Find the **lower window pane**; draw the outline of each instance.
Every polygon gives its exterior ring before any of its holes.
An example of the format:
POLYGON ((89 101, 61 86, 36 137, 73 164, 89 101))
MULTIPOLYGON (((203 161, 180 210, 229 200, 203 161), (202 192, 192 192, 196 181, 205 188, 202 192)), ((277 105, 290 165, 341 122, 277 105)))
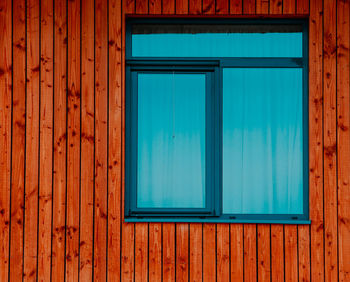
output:
POLYGON ((138 136, 137 201, 137 208, 205 208, 205 100, 206 74, 170 73, 138 73, 138 136))
POLYGON ((229 68, 223 70, 223 212, 241 214, 303 214, 303 177, 302 94, 302 69, 255 68, 229 68))

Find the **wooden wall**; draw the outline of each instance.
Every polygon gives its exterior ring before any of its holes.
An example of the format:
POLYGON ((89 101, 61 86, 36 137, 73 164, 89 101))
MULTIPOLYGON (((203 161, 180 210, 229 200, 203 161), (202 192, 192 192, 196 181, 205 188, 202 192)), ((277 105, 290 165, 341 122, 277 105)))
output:
POLYGON ((40 0, 0 0, 0 281, 36 281, 107 281, 175 281, 272 281, 350 281, 350 127, 349 72, 349 0, 269 0, 202 0, 124 0, 40 0), (125 14, 202 15, 276 15, 280 17, 299 14, 310 18, 310 108, 310 209, 311 225, 146 223, 132 224, 123 223, 124 105, 124 63, 123 59, 125 14))

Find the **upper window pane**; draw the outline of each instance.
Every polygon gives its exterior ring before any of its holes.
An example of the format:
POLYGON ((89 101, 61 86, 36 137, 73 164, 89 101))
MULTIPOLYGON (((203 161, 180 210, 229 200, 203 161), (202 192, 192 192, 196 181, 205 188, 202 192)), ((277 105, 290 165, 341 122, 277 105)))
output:
POLYGON ((235 24, 230 25, 180 24, 175 25, 167 24, 163 25, 147 24, 133 24, 131 29, 132 51, 132 56, 137 57, 302 57, 302 25, 277 25, 269 24, 265 25, 247 24, 243 25, 235 24))
POLYGON ((138 131, 137 208, 205 208, 205 114, 206 74, 172 73, 138 73, 138 131))

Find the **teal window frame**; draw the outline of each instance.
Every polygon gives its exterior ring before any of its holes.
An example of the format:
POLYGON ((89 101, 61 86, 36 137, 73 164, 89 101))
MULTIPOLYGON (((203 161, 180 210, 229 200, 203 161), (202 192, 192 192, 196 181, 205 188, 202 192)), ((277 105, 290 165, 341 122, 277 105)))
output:
POLYGON ((308 22, 304 19, 199 19, 129 18, 126 25, 125 76, 126 83, 125 104, 125 206, 124 215, 127 222, 210 222, 255 223, 309 224, 309 161, 308 136, 309 132, 308 97, 308 22), (303 89, 302 97, 303 127, 303 214, 222 214, 222 180, 223 174, 222 163, 223 129, 223 68, 302 68, 303 73, 302 77, 303 89), (137 117, 137 73, 174 73, 205 73, 207 78, 206 93, 206 174, 206 203, 205 208, 138 208, 136 204, 137 200, 137 117), (297 24, 302 26, 303 39, 302 44, 302 57, 261 57, 257 58, 247 57, 165 57, 133 57, 131 53, 131 27, 134 23, 139 24, 261 24, 297 24))

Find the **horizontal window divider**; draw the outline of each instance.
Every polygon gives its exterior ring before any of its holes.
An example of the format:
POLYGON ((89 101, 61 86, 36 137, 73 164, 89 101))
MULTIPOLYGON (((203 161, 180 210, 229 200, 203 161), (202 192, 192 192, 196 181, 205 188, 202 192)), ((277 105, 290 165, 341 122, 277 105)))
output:
POLYGON ((219 59, 197 58, 173 58, 175 57, 167 58, 158 58, 146 57, 148 58, 127 59, 126 64, 131 66, 136 65, 140 66, 144 65, 149 66, 217 66, 221 65, 219 59))
POLYGON ((246 67, 253 68, 251 67, 272 68, 302 68, 305 64, 303 58, 279 58, 275 57, 271 58, 255 58, 249 57, 251 58, 222 58, 220 61, 220 67, 246 67))
POLYGON ((155 208, 151 209, 141 209, 135 208, 137 209, 132 209, 130 212, 131 215, 135 215, 134 214, 142 216, 143 215, 152 216, 152 215, 156 216, 160 216, 163 214, 171 214, 184 216, 188 216, 199 215, 199 214, 204 215, 211 215, 212 213, 213 212, 207 209, 159 209, 155 208))

